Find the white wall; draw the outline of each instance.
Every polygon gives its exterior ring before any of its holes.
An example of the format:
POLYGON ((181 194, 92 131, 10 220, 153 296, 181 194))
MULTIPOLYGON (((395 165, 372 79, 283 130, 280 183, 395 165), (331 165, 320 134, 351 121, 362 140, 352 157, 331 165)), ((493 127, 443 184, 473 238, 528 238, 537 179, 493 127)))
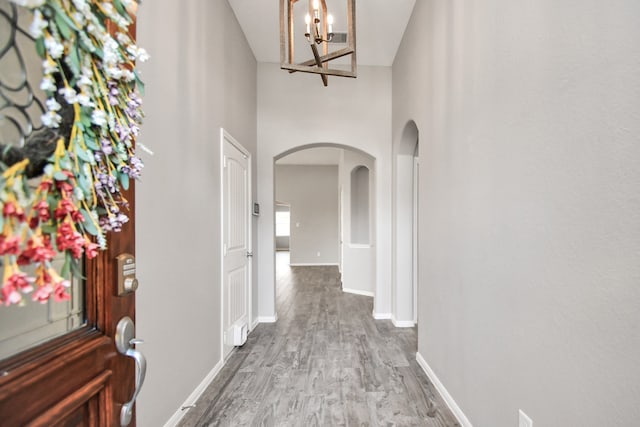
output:
POLYGON ((267 318, 275 316, 274 283, 274 216, 273 212, 274 182, 274 158, 296 147, 319 143, 331 143, 354 147, 372 155, 376 159, 377 225, 376 234, 378 243, 376 253, 377 270, 375 277, 376 295, 374 311, 381 313, 390 313, 391 251, 391 200, 391 69, 386 67, 359 67, 357 79, 329 77, 329 87, 323 87, 320 78, 316 75, 298 73, 292 74, 279 69, 279 65, 259 63, 258 71, 258 192, 263 210, 258 222, 259 236, 260 316, 267 318))
MULTIPOLYGON (((342 286, 344 291, 365 295, 375 296, 376 251, 375 220, 376 193, 375 189, 376 175, 376 161, 368 155, 350 150, 343 150, 340 166, 340 184, 342 188, 343 206, 342 212, 343 236, 343 249, 342 286), (369 170, 369 234, 369 244, 364 244, 355 243, 352 238, 352 200, 351 185, 352 171, 358 166, 366 166, 369 170)), ((388 317, 387 312, 383 312, 382 317, 388 317)))
MULTIPOLYGON (((140 141, 154 150, 154 157, 144 155, 145 167, 143 178, 137 187, 137 258, 140 287, 137 293, 137 336, 146 340, 140 348, 148 358, 147 377, 137 404, 138 426, 162 426, 220 360, 220 187, 219 128, 223 127, 252 153, 255 172, 256 134, 256 63, 231 10, 226 1, 191 1, 188 8, 181 2, 157 0, 141 6, 138 27, 139 44, 149 50, 152 59, 142 67, 146 88, 145 106, 146 117, 140 141)), ((254 195, 257 187, 254 179, 253 185, 254 195)))
POLYGON ((534 2, 439 0, 418 1, 393 68, 393 136, 397 142, 407 121, 414 119, 420 132, 420 244, 419 351, 475 427, 511 427, 517 425, 517 410, 522 407, 537 426, 628 426, 638 424, 640 387, 640 335, 637 328, 640 323, 640 122, 640 3, 635 0, 600 2, 538 0, 534 2))
POLYGON ((276 181, 275 193, 277 201, 286 203, 290 205, 291 218, 290 237, 290 264, 333 264, 338 265, 340 260, 339 243, 339 215, 338 166, 290 165, 276 165, 275 171, 276 181))

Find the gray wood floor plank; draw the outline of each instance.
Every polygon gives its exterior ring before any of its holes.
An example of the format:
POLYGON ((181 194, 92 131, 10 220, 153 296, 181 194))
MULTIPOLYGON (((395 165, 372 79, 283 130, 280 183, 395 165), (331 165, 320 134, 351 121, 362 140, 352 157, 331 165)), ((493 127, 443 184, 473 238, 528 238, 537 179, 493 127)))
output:
POLYGON ((292 267, 280 262, 276 271, 277 283, 276 301, 279 318, 278 323, 258 325, 250 335, 246 344, 232 353, 222 371, 180 423, 180 427, 203 426, 355 426, 359 427, 398 426, 452 427, 459 426, 415 360, 416 328, 397 329, 388 320, 373 320, 372 315, 372 298, 342 293, 339 271, 334 267, 292 267))

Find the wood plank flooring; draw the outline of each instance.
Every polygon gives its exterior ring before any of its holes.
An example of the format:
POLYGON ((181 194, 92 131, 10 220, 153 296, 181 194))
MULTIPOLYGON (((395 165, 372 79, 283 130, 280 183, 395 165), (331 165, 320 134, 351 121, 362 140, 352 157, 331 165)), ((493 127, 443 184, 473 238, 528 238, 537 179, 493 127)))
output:
POLYGON ((274 324, 260 324, 250 335, 246 344, 232 353, 222 371, 180 423, 180 427, 203 426, 416 426, 440 427, 459 426, 415 360, 416 344, 416 329, 397 329, 389 321, 372 319, 372 298, 342 293, 338 267, 289 267, 286 253, 277 253, 277 300, 278 322, 274 324))

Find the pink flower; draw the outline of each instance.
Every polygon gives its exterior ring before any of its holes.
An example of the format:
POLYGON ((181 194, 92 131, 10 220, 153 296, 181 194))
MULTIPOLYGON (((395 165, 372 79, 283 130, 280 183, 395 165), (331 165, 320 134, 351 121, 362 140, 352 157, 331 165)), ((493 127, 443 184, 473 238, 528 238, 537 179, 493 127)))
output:
POLYGON ((55 284, 54 293, 54 301, 59 302, 69 300, 71 297, 67 290, 69 288, 70 284, 68 280, 64 280, 55 284))
POLYGON ((99 246, 98 244, 87 241, 85 241, 85 254, 88 259, 90 259, 95 258, 98 254, 98 250, 99 246))
POLYGON ((71 216, 72 220, 76 223, 83 223, 85 220, 84 216, 82 214, 79 210, 73 210, 75 211, 71 212, 71 216))
POLYGON ((11 236, 1 241, 0 246, 0 255, 19 255, 20 251, 20 240, 19 236, 11 236))
POLYGON ((32 296, 32 300, 40 302, 41 304, 45 304, 49 299, 53 291, 51 284, 48 283, 44 285, 39 287, 38 287, 32 296))
POLYGON ((32 283, 34 282, 34 278, 29 278, 26 273, 20 272, 16 272, 11 275, 7 280, 4 286, 9 286, 21 291, 23 293, 30 293, 33 289, 32 283))
POLYGON ((53 184, 54 183, 50 180, 42 180, 40 183, 39 187, 41 190, 42 191, 47 192, 52 188, 53 184))
POLYGON ((37 203, 34 207, 34 209, 36 209, 38 214, 38 218, 43 222, 45 222, 49 221, 51 217, 49 209, 49 206, 46 200, 41 200, 41 201, 37 203))
POLYGON ((58 232, 56 242, 59 251, 71 250, 73 256, 77 259, 82 256, 85 240, 79 232, 73 230, 72 226, 67 221, 58 228, 58 232))
POLYGON ((69 214, 73 213, 76 209, 73 203, 70 199, 66 198, 61 200, 58 206, 55 211, 55 216, 56 220, 60 220, 65 218, 69 214))
POLYGON ((14 217, 20 222, 24 222, 26 217, 24 211, 20 206, 16 206, 16 204, 12 202, 7 202, 4 206, 2 211, 5 218, 14 217))
POLYGON ((18 259, 18 263, 21 265, 26 265, 32 262, 40 262, 52 261, 56 254, 52 247, 49 239, 33 236, 27 243, 27 249, 22 253, 18 259))
POLYGON ((34 262, 48 262, 52 261, 56 254, 52 248, 44 246, 34 248, 34 253, 32 257, 34 262))
POLYGON ((4 302, 4 306, 8 306, 12 304, 18 304, 22 300, 22 296, 14 286, 8 285, 2 286, 2 299, 4 302))

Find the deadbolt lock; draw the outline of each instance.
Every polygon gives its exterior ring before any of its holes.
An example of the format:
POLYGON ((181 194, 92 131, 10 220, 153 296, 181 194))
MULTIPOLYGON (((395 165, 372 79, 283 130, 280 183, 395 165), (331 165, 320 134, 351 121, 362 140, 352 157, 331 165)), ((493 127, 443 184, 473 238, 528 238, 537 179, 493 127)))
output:
POLYGON ((117 263, 118 296, 122 296, 135 291, 138 287, 138 281, 135 276, 136 272, 136 267, 134 255, 124 253, 116 257, 117 263))

